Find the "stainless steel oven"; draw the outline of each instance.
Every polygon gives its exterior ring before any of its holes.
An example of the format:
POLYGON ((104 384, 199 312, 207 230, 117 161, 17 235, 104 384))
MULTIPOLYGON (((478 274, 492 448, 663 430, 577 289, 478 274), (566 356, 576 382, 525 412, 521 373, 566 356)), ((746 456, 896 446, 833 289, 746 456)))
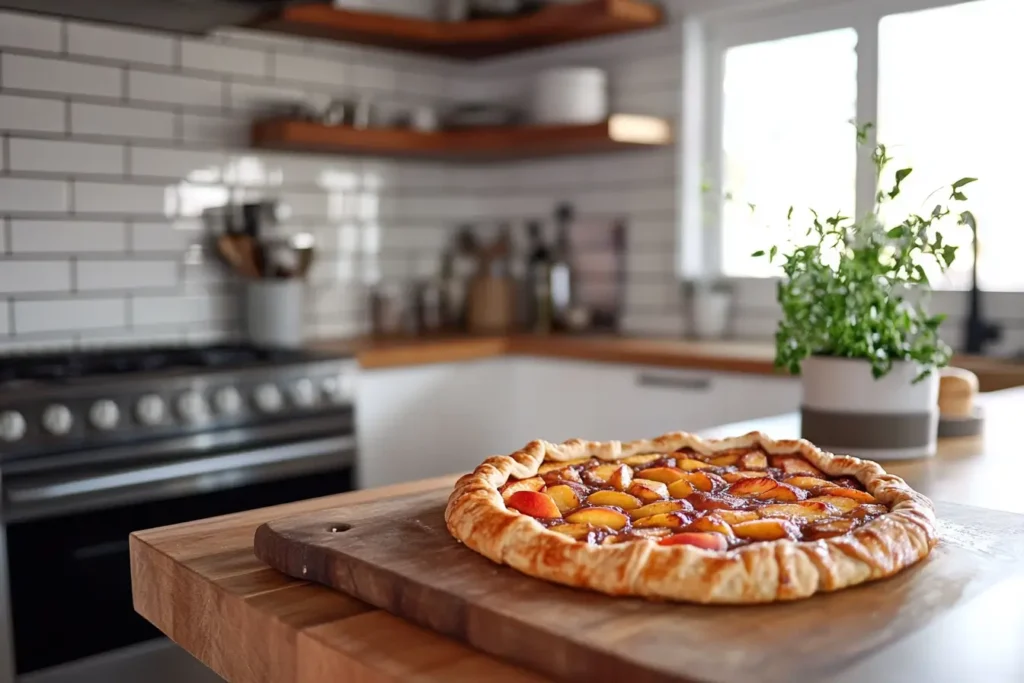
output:
MULTIPOLYGON (((211 406, 204 422, 180 420, 183 429, 173 429, 175 418, 160 426, 159 438, 144 438, 151 431, 140 419, 126 426, 119 438, 89 438, 89 431, 62 445, 49 434, 41 452, 24 439, 15 454, 0 441, 0 573, 0 643, 9 649, 0 668, 0 682, 65 683, 150 683, 216 680, 133 611, 128 542, 130 532, 352 490, 357 450, 351 392, 334 391, 350 367, 320 365, 298 374, 315 379, 315 399, 284 401, 271 416, 244 386, 268 387, 265 367, 257 381, 247 383, 239 374, 186 381, 179 376, 160 385, 211 399, 225 385, 241 388, 245 408, 221 419, 211 406)), ((21 415, 43 415, 53 402, 48 396, 39 411, 23 401, 21 415)), ((78 402, 69 397, 64 402, 77 416, 97 401, 78 402)), ((286 398, 295 372, 278 381, 286 398)))

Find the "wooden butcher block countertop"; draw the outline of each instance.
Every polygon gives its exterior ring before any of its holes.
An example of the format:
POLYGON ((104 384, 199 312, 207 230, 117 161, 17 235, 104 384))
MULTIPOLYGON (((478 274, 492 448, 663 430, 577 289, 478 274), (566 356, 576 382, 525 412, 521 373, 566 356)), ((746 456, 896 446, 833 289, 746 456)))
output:
MULTIPOLYGON (((342 681, 357 683, 440 683, 489 681, 523 683, 544 679, 331 590, 284 576, 259 562, 253 555, 253 535, 259 524, 295 514, 411 493, 450 488, 456 477, 452 476, 319 499, 136 533, 130 538, 135 609, 190 653, 233 683, 311 683, 342 681)), ((905 681, 1024 680, 1024 616, 1017 607, 1024 602, 1024 579, 1005 580, 972 599, 955 616, 901 640, 860 662, 842 662, 831 681, 905 681)), ((982 437, 942 441, 937 458, 913 463, 890 463, 887 468, 933 499, 1020 513, 1024 512, 1019 471, 1024 462, 1018 426, 1024 411, 1024 388, 982 396, 987 422, 982 437)), ((769 434, 785 437, 798 428, 795 415, 762 421, 769 434)), ((744 429, 758 425, 753 421, 737 427, 744 429)))
MULTIPOLYGON (((321 341, 311 344, 314 349, 355 354, 363 368, 374 369, 458 362, 508 356, 521 356, 657 366, 673 368, 766 375, 779 374, 773 364, 775 349, 772 343, 753 341, 696 341, 677 339, 613 336, 531 335, 523 334, 507 336, 396 338, 379 339, 370 337, 321 341)), ((1024 385, 1024 363, 995 358, 960 355, 952 363, 978 374, 981 391, 992 391, 1024 385)))

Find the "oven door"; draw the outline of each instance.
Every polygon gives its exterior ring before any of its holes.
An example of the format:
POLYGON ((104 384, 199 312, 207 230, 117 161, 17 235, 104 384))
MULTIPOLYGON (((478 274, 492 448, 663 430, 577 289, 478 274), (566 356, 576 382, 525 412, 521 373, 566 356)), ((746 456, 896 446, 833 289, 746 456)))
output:
POLYGON ((37 474, 5 478, 3 485, 7 559, 16 669, 20 675, 160 637, 159 632, 133 611, 128 543, 130 532, 351 490, 355 443, 352 435, 337 435, 127 469, 106 469, 89 473, 37 474))

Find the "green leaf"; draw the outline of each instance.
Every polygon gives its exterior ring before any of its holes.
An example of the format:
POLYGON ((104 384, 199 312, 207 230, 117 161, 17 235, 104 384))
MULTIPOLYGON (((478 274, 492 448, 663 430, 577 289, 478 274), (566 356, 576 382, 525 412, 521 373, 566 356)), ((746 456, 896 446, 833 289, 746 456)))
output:
POLYGON ((891 229, 887 232, 887 236, 891 239, 899 239, 903 237, 905 233, 905 227, 901 225, 891 229))
POLYGON ((951 266, 955 259, 958 248, 952 245, 947 245, 943 248, 942 255, 943 261, 947 267, 951 266))
POLYGON ((762 257, 766 254, 764 250, 757 250, 759 251, 755 251, 751 256, 754 258, 757 258, 762 257))
POLYGON ((778 247, 773 245, 770 249, 769 254, 769 262, 773 262, 778 252, 778 247))
POLYGON ((967 185, 975 182, 979 179, 971 177, 964 177, 952 184, 952 188, 954 191, 958 190, 967 185))
POLYGON ((918 282, 926 284, 928 283, 928 277, 923 267, 919 264, 915 266, 915 271, 917 275, 918 282))
POLYGON ((752 203, 753 202, 748 202, 747 205, 749 209, 752 214, 756 212, 756 204, 752 203))
POLYGON ((794 207, 790 206, 787 213, 787 220, 791 220, 794 211, 794 207))
POLYGON ((961 225, 965 225, 969 227, 974 231, 978 230, 975 218, 972 212, 968 211, 963 211, 960 215, 958 223, 961 225))
POLYGON ((913 169, 911 168, 905 168, 897 171, 895 175, 897 185, 901 182, 912 173, 913 169))

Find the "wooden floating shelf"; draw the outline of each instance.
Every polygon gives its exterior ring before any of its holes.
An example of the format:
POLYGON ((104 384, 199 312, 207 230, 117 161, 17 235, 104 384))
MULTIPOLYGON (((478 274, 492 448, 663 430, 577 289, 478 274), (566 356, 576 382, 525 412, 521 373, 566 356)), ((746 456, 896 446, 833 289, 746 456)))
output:
POLYGON ((588 0, 582 3, 550 5, 532 14, 510 19, 488 19, 457 22, 433 21, 374 13, 337 9, 329 4, 304 4, 289 6, 249 25, 254 28, 465 59, 495 56, 533 48, 652 28, 662 23, 662 13, 659 7, 645 0, 588 0))
POLYGON ((667 121, 655 117, 618 114, 601 123, 586 125, 530 126, 478 128, 425 133, 406 129, 358 129, 346 126, 330 126, 298 120, 272 119, 256 122, 252 131, 252 142, 256 148, 402 158, 422 158, 459 161, 505 160, 615 151, 666 145, 672 142, 672 129, 667 121))

